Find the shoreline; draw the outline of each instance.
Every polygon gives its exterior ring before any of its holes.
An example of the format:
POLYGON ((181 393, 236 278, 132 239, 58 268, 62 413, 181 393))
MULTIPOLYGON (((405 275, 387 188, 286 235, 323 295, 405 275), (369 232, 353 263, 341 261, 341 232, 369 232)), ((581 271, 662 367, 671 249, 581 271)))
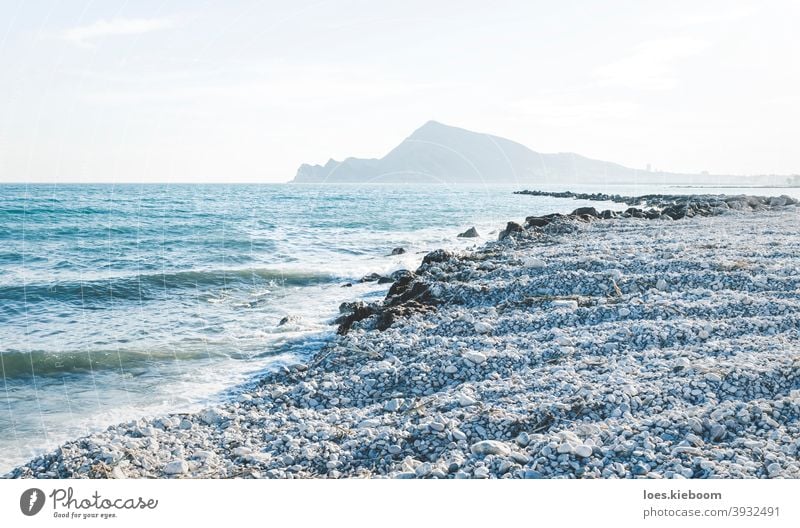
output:
POLYGON ((495 477, 759 477, 800 476, 798 465, 787 453, 797 453, 798 444, 770 438, 775 431, 797 439, 799 397, 796 358, 773 348, 766 335, 790 343, 797 337, 797 281, 779 264, 799 246, 780 226, 796 223, 792 201, 772 204, 746 198, 735 206, 699 199, 680 204, 644 200, 652 209, 609 214, 582 207, 570 215, 529 216, 524 226, 510 221, 497 240, 469 253, 430 252, 416 272, 398 276, 384 302, 344 304, 339 334, 308 363, 265 375, 235 400, 202 411, 124 423, 71 442, 10 472, 9 477, 396 477, 480 478, 495 477), (751 312, 771 325, 738 327, 726 321, 751 312), (774 229, 785 238, 771 245, 757 234, 774 229), (727 239, 744 228, 753 239, 727 239))

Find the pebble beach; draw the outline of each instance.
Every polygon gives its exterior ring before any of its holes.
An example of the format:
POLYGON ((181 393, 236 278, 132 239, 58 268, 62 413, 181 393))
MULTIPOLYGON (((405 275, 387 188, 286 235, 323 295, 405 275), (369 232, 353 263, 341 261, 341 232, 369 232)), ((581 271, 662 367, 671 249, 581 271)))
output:
POLYGON ((552 215, 511 222, 488 242, 465 252, 436 251, 425 256, 419 269, 396 274, 385 300, 374 303, 356 301, 342 305, 338 333, 310 361, 268 373, 242 388, 226 402, 197 412, 130 421, 70 442, 9 472, 12 478, 800 478, 800 236, 797 202, 789 197, 702 197, 670 200, 646 200, 649 209, 632 208, 622 213, 582 208, 569 215, 552 215))

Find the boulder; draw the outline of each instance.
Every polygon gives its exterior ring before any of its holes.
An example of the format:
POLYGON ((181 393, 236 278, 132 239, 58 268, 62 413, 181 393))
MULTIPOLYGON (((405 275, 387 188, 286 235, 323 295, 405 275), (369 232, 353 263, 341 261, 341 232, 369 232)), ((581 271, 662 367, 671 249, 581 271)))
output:
POLYGON ((337 334, 342 335, 346 335, 354 323, 360 321, 378 313, 379 307, 375 304, 367 304, 360 300, 355 302, 343 303, 340 306, 340 312, 347 314, 337 318, 334 322, 338 324, 337 334))
POLYGON ((454 253, 443 249, 438 249, 429 253, 424 257, 422 261, 422 265, 445 262, 450 260, 456 256, 454 253))
POLYGON ((597 218, 601 217, 597 210, 593 207, 581 207, 574 210, 571 215, 575 216, 579 216, 587 215, 591 217, 597 218))
POLYGON ((511 221, 507 223, 506 228, 499 233, 498 239, 503 240, 509 236, 514 235, 512 234, 523 232, 522 226, 515 222, 511 221))
POLYGON ((473 226, 467 230, 457 236, 461 238, 472 238, 479 237, 479 235, 475 227, 473 226))
POLYGON ((611 210, 605 210, 600 213, 600 218, 605 219, 610 219, 614 218, 618 215, 615 211, 611 210))
POLYGON ((550 223, 551 220, 544 217, 530 216, 526 218, 526 227, 543 227, 550 223))
POLYGON ((645 217, 641 209, 633 207, 629 207, 631 208, 626 209, 624 213, 622 215, 626 217, 641 218, 645 217))

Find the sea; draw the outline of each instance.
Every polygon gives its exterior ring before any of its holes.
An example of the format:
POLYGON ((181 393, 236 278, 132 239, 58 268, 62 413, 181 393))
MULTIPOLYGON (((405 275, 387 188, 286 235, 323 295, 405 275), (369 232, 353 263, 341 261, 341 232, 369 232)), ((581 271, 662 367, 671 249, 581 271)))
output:
MULTIPOLYGON (((61 443, 123 421, 175 412, 191 412, 234 395, 265 372, 311 358, 336 332, 332 322, 342 301, 383 299, 390 285, 358 281, 369 273, 387 274, 399 269, 416 269, 425 253, 438 248, 467 249, 494 239, 507 221, 553 212, 569 212, 582 205, 620 209, 622 204, 515 195, 519 187, 386 185, 208 184, 2 184, 0 192, 0 474, 61 443), (475 226, 480 238, 458 238, 458 233, 475 226), (404 248, 403 254, 391 255, 394 248, 404 248)), ((536 189, 618 193, 627 195, 713 193, 800 196, 798 189, 685 188, 643 185, 536 185, 536 189)))

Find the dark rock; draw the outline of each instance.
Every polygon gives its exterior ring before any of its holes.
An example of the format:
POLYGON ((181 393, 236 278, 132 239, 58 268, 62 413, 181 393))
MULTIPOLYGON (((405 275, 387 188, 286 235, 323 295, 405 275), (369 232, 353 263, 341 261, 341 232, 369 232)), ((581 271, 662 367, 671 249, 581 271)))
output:
POLYGON ((401 278, 410 274, 410 275, 414 276, 414 273, 408 270, 402 269, 392 272, 389 276, 389 278, 393 281, 399 280, 401 278))
POLYGON ((406 271, 406 273, 399 275, 395 279, 394 283, 389 290, 387 294, 387 298, 403 294, 407 290, 409 285, 417 278, 416 274, 412 272, 406 271))
POLYGON ((359 280, 361 283, 378 281, 382 276, 379 274, 375 273, 371 273, 367 275, 366 275, 359 280))
POLYGON ((659 210, 655 209, 651 209, 644 212, 644 214, 645 218, 650 219, 657 219, 661 217, 661 213, 659 210))
POLYGON ((412 301, 418 302, 424 304, 432 304, 436 301, 430 291, 430 287, 427 283, 417 280, 412 280, 402 285, 400 280, 394 283, 387 295, 386 304, 390 306, 395 306, 412 301))
POLYGON ((666 207, 662 210, 662 214, 668 216, 674 220, 682 219, 687 216, 688 210, 688 206, 684 204, 677 204, 666 207))
POLYGON ((600 216, 596 208, 592 207, 581 207, 574 210, 571 214, 575 216, 580 216, 587 215, 592 217, 599 218, 600 216))
POLYGON ((517 223, 512 221, 507 223, 507 225, 505 229, 499 233, 498 239, 503 240, 514 233, 518 233, 523 232, 523 228, 517 223))
POLYGON ((354 323, 360 321, 378 313, 379 307, 375 304, 368 304, 360 301, 349 303, 343 303, 340 307, 340 311, 348 311, 351 312, 338 318, 334 321, 340 325, 337 330, 337 334, 342 335, 346 335, 349 331, 354 323))
POLYGON ((291 323, 297 323, 301 321, 303 319, 299 316, 295 315, 291 315, 283 317, 280 321, 279 320, 278 326, 282 326, 291 323))
POLYGON ((611 219, 617 217, 617 213, 615 211, 611 210, 605 210, 600 213, 600 218, 605 219, 611 219))
POLYGON ((643 218, 644 216, 642 210, 637 208, 632 207, 627 209, 626 209, 622 216, 637 218, 643 218))
POLYGON ((404 248, 400 247, 393 248, 390 255, 400 255, 406 253, 406 251, 404 248))
POLYGON ((394 280, 392 278, 384 276, 382 276, 377 280, 377 284, 385 284, 394 282, 394 280))
POLYGON ((429 253, 423 258, 422 265, 445 262, 450 260, 455 257, 455 253, 445 250, 441 249, 437 249, 429 253))
POLYGON ((385 330, 393 324, 398 317, 407 317, 416 313, 423 313, 428 312, 434 309, 432 305, 425 304, 414 301, 409 301, 402 305, 386 307, 378 315, 376 323, 376 328, 381 331, 385 330))
POLYGON ((479 236, 479 235, 475 227, 470 228, 464 232, 458 235, 458 237, 467 238, 474 238, 479 236))
POLYGON ((543 217, 530 216, 526 218, 526 227, 543 227, 550 223, 551 219, 543 217))
POLYGON ((345 283, 340 286, 342 287, 351 287, 353 286, 352 283, 345 283))

